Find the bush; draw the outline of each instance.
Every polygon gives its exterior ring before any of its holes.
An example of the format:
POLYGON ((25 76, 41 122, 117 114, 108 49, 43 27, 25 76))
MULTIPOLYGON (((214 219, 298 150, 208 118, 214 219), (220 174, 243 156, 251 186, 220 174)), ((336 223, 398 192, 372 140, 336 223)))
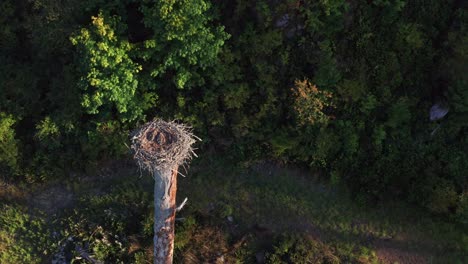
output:
MULTIPOLYGON (((130 242, 130 237, 144 235, 144 230, 141 224, 150 214, 150 208, 151 200, 148 193, 143 190, 141 186, 133 183, 124 183, 117 188, 111 189, 107 194, 100 196, 91 195, 81 198, 77 205, 77 209, 71 212, 68 217, 62 219, 63 233, 63 237, 70 237, 74 240, 69 244, 77 245, 86 250, 95 259, 109 263, 127 263, 135 257, 129 254, 130 242)), ((70 252, 74 257, 78 257, 77 252, 70 252)))
POLYGON ((15 132, 13 126, 16 120, 14 119, 12 115, 8 115, 2 112, 0 114, 0 173, 3 166, 10 172, 16 172, 18 169, 18 155, 19 157, 18 143, 15 137, 15 132))
POLYGON ((313 263, 333 264, 340 263, 340 258, 336 256, 332 249, 325 245, 307 236, 291 235, 283 235, 278 238, 274 246, 273 250, 266 255, 267 263, 273 264, 294 263, 300 264, 313 263))
POLYGON ((48 229, 44 220, 39 213, 37 216, 28 214, 26 208, 15 205, 5 205, 0 208, 0 235, 0 262, 5 264, 28 263, 43 263, 48 260, 50 261, 50 258, 55 249, 55 245, 52 240, 50 231, 48 229))

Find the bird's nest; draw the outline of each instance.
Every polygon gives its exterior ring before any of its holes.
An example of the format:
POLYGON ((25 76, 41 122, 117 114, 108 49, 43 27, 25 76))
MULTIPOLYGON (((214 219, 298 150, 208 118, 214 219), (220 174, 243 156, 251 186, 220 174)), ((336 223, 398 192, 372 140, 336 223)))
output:
POLYGON ((154 120, 135 130, 130 134, 132 143, 131 149, 133 150, 134 157, 140 167, 154 173, 155 170, 161 171, 168 168, 172 169, 189 161, 195 154, 192 146, 198 138, 194 136, 189 127, 184 125, 173 122, 168 122, 158 119, 154 120))

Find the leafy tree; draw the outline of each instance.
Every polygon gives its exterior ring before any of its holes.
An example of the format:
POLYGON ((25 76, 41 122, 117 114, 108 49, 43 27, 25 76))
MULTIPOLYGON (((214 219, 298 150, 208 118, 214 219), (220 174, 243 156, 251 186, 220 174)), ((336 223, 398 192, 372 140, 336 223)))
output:
POLYGON ((141 56, 147 63, 151 63, 150 76, 159 78, 163 77, 165 73, 170 73, 176 87, 181 88, 194 85, 190 82, 200 83, 201 81, 197 71, 202 70, 213 64, 224 43, 228 36, 224 31, 222 26, 211 26, 212 16, 209 12, 211 6, 210 2, 204 0, 188 1, 190 0, 178 1, 158 1, 154 2, 145 0, 142 4, 141 9, 143 16, 143 21, 146 27, 152 30, 152 37, 144 41, 144 48, 141 56))
POLYGON ((343 181, 355 191, 356 196, 377 199, 401 198, 421 205, 434 212, 455 215, 459 221, 466 222, 467 120, 467 11, 458 1, 386 0, 362 2, 338 0, 318 1, 287 0, 280 3, 264 0, 207 1, 91 0, 40 0, 20 1, 4 0, 0 4, 3 15, 0 19, 0 140, 2 174, 25 174, 26 180, 49 179, 63 169, 108 157, 118 157, 126 152, 126 130, 148 117, 178 118, 192 124, 205 143, 226 149, 245 159, 273 156, 287 162, 301 162, 331 173, 333 182, 343 181), (441 120, 430 121, 427 114, 431 106, 439 102, 446 104, 450 112, 441 120))
POLYGON ((311 84, 308 80, 302 81, 295 81, 295 87, 292 91, 295 98, 295 103, 294 108, 298 115, 299 122, 304 124, 317 125, 326 125, 330 117, 325 112, 327 107, 331 107, 331 100, 332 94, 326 91, 320 90, 315 85, 311 84))
POLYGON ((113 108, 116 108, 121 120, 125 122, 134 120, 142 116, 144 110, 139 103, 140 99, 136 96, 138 85, 137 73, 142 69, 141 65, 133 62, 128 53, 133 49, 128 41, 119 39, 118 33, 123 30, 119 18, 115 16, 108 16, 101 12, 98 16, 92 18, 92 23, 89 29, 84 28, 78 33, 71 37, 71 41, 78 49, 79 65, 83 75, 79 81, 79 85, 83 91, 82 101, 82 105, 89 114, 111 115, 113 108))

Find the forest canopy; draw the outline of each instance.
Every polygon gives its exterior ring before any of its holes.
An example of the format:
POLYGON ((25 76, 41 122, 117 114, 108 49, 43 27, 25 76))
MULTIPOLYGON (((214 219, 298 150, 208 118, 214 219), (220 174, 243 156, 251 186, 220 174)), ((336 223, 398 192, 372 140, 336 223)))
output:
POLYGON ((83 0, 5 0, 0 3, 0 143, 0 173, 6 181, 35 183, 65 177, 67 170, 81 170, 104 161, 128 156, 128 132, 137 126, 156 117, 189 123, 203 140, 198 146, 201 150, 214 149, 242 160, 273 159, 318 169, 330 183, 349 185, 357 199, 365 201, 404 200, 462 223, 468 223, 468 11, 463 1, 380 0, 376 1, 265 1, 220 1, 198 0, 169 1, 123 0, 117 1, 83 0), (435 105, 441 114, 436 119, 429 116, 435 105))

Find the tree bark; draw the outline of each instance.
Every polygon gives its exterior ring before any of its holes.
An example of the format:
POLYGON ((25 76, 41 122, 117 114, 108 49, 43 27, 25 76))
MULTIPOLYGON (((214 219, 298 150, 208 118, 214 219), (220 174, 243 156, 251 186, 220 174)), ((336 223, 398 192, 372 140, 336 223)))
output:
POLYGON ((154 233, 154 264, 172 264, 173 260, 174 238, 174 228, 176 208, 177 173, 177 168, 167 169, 164 171, 155 171, 154 176, 155 180, 154 193, 154 233))

